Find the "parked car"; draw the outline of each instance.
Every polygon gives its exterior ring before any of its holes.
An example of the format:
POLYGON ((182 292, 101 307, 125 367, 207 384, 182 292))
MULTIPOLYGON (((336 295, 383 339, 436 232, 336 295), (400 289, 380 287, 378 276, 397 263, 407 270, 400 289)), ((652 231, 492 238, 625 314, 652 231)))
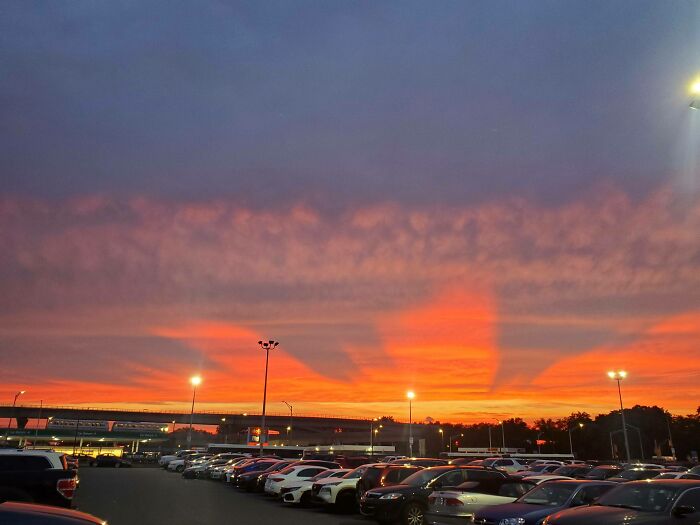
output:
POLYGON ((652 479, 683 479, 700 480, 700 474, 694 474, 687 472, 667 472, 660 474, 652 479))
POLYGON ((297 504, 305 506, 311 503, 311 492, 314 484, 323 480, 334 480, 342 477, 350 471, 350 469, 328 469, 319 473, 313 477, 302 481, 297 485, 290 487, 284 487, 281 491, 282 501, 286 503, 297 504))
POLYGON ((126 467, 131 467, 131 462, 113 454, 100 454, 95 457, 95 459, 91 462, 91 466, 98 467, 111 467, 115 468, 126 467))
POLYGON ((498 524, 502 523, 522 525, 540 525, 544 518, 560 510, 590 504, 608 491, 618 485, 608 481, 558 480, 544 483, 532 489, 512 503, 488 507, 477 511, 474 516, 474 523, 480 525, 494 523, 498 524))
POLYGON ((534 483, 503 476, 498 471, 485 471, 482 473, 472 472, 470 476, 472 480, 461 484, 455 487, 435 491, 428 496, 428 509, 425 515, 425 521, 431 525, 448 525, 456 523, 465 523, 473 518, 474 512, 488 506, 513 502, 532 488, 534 483))
POLYGON ((649 481, 634 481, 619 485, 598 499, 594 505, 554 513, 544 521, 544 525, 582 525, 586 524, 605 525, 627 525, 631 524, 672 525, 698 523, 700 519, 700 481, 686 480, 653 480, 649 481))
POLYGON ((274 474, 268 476, 264 489, 265 493, 276 497, 281 496, 283 489, 297 489, 302 481, 307 480, 328 469, 326 467, 310 465, 297 465, 295 466, 290 466, 274 474))
POLYGON ((521 479, 523 479, 534 482, 538 484, 547 481, 562 479, 584 479, 585 475, 591 470, 591 466, 566 465, 556 469, 548 474, 542 474, 531 476, 526 476, 521 479))
POLYGON ((406 459, 395 460, 389 463, 391 464, 400 465, 413 465, 422 467, 426 467, 441 466, 448 465, 448 461, 446 460, 430 458, 408 458, 406 459))
POLYGON ((480 467, 458 466, 439 466, 424 469, 413 474, 407 478, 399 485, 378 488, 367 491, 363 496, 360 503, 360 510, 363 515, 371 517, 380 522, 399 521, 404 525, 418 525, 422 523, 429 504, 428 497, 435 491, 450 487, 455 487, 469 481, 482 479, 487 475, 508 477, 506 473, 480 467))
POLYGON ((181 459, 188 455, 198 453, 194 450, 189 449, 187 450, 183 450, 179 451, 175 454, 169 455, 164 455, 159 458, 158 463, 162 468, 167 468, 170 462, 176 459, 181 459))
POLYGON ((405 465, 380 463, 369 465, 368 467, 357 483, 356 495, 358 499, 368 490, 379 487, 399 484, 406 478, 419 470, 423 469, 423 467, 409 464, 405 465))
POLYGON ((293 461, 279 460, 272 464, 262 463, 258 464, 258 467, 238 475, 235 481, 235 486, 245 489, 247 491, 262 491, 264 487, 263 478, 266 482, 268 475, 280 471, 294 463, 293 461))
POLYGON ((90 524, 99 525, 107 525, 107 522, 92 515, 74 510, 44 505, 13 502, 5 502, 0 505, 0 522, 4 525, 86 525, 90 524))
POLYGON ((584 479, 595 480, 603 480, 611 478, 616 476, 624 470, 624 468, 620 466, 616 465, 602 465, 595 467, 584 476, 584 479))
POLYGON ((688 473, 695 474, 700 474, 700 465, 697 465, 688 470, 688 473))
POLYGON ((490 467, 507 472, 512 473, 529 470, 529 467, 525 464, 514 458, 488 458, 483 461, 483 466, 490 467))
POLYGON ((540 465, 530 466, 525 470, 520 471, 516 472, 512 472, 511 475, 522 478, 541 475, 545 475, 553 472, 561 467, 561 465, 541 464, 540 465))
POLYGON ((227 474, 233 473, 235 466, 247 460, 247 458, 241 458, 229 460, 226 464, 213 468, 210 473, 210 478, 215 480, 226 481, 227 479, 227 474))
POLYGON ((448 464, 453 465, 466 465, 479 466, 483 466, 484 460, 482 459, 475 459, 467 457, 458 457, 452 459, 448 461, 448 464))
POLYGON ((621 483, 625 483, 631 481, 644 480, 651 479, 664 472, 658 469, 632 468, 623 471, 614 477, 608 478, 609 480, 621 483))
POLYGON ((312 485, 311 500, 314 503, 320 504, 329 508, 344 511, 354 510, 357 504, 356 497, 356 487, 358 481, 370 465, 363 465, 349 472, 337 481, 326 479, 320 480, 312 485))
POLYGON ((365 456, 345 456, 341 455, 336 457, 336 462, 344 469, 353 469, 359 466, 370 463, 374 463, 375 460, 365 456))
POLYGON ((78 486, 78 477, 76 469, 68 469, 63 454, 53 452, 37 450, 27 450, 1 449, 0 454, 0 503, 6 501, 16 501, 45 504, 63 507, 71 507, 74 496, 78 486))
POLYGON ((259 471, 263 470, 277 463, 280 459, 272 458, 261 458, 245 462, 244 462, 234 467, 232 474, 226 480, 234 486, 238 485, 237 484, 239 476, 248 472, 259 471))

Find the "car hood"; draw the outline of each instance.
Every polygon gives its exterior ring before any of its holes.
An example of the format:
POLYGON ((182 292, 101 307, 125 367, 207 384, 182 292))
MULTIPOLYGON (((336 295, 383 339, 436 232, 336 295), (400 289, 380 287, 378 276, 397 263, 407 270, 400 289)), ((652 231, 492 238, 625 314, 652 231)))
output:
POLYGON ((521 517, 529 520, 537 520, 564 509, 564 507, 555 507, 522 503, 508 503, 484 508, 476 512, 476 516, 498 522, 502 519, 507 518, 516 518, 521 517))
POLYGON ((631 509, 627 509, 597 505, 579 507, 560 511, 552 515, 550 519, 554 525, 582 525, 586 524, 625 525, 630 523, 637 524, 658 524, 659 520, 664 518, 659 513, 641 512, 631 509))
POLYGON ((421 489, 419 487, 408 485, 400 484, 402 485, 395 485, 383 487, 379 487, 371 489, 367 492, 382 494, 393 493, 398 493, 405 494, 414 492, 421 489))

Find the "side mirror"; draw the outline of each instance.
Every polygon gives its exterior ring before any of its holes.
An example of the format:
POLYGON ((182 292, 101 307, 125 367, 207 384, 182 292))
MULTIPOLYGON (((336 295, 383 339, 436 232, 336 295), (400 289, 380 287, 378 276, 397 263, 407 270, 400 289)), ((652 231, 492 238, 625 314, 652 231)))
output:
POLYGON ((682 517, 695 512, 695 507, 688 505, 680 505, 673 508, 672 514, 677 517, 682 517))

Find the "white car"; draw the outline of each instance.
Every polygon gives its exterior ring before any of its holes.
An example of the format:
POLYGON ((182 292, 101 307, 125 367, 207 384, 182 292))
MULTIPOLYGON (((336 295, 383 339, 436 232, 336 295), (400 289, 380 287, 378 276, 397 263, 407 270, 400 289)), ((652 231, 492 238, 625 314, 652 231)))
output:
POLYGON ((685 471, 687 472, 666 472, 658 475, 653 479, 683 479, 700 480, 700 474, 696 474, 692 473, 685 471))
POLYGON ((351 469, 327 469, 313 477, 303 481, 299 484, 295 483, 294 486, 288 486, 283 488, 280 492, 283 502, 288 503, 305 505, 311 502, 311 493, 313 484, 321 482, 337 480, 349 472, 351 469))
POLYGON ((176 459, 181 459, 183 456, 196 453, 196 451, 192 450, 182 450, 172 455, 165 455, 160 457, 158 462, 160 466, 166 468, 170 462, 176 459))
POLYGON ((544 475, 551 473, 555 471, 561 467, 561 465, 540 464, 540 465, 529 466, 527 470, 521 471, 514 473, 515 476, 523 478, 544 475))
POLYGON ((210 478, 217 480, 226 480, 226 474, 229 473, 229 475, 233 472, 233 468, 238 464, 250 458, 246 457, 242 457, 244 458, 239 458, 230 460, 226 463, 224 465, 220 465, 213 468, 210 473, 210 478))
POLYGON ((564 462, 556 460, 536 460, 529 464, 531 465, 528 466, 532 467, 540 465, 552 465, 563 466, 564 462))
POLYGON ((356 504, 356 499, 357 483, 369 466, 363 465, 349 472, 336 481, 327 479, 313 484, 311 496, 312 501, 317 502, 323 505, 333 507, 338 507, 344 510, 352 509, 356 504))
POLYGON ((484 460, 483 465, 487 467, 492 467, 498 470, 504 471, 510 473, 518 472, 527 470, 528 467, 516 459, 512 458, 501 458, 497 457, 495 458, 488 458, 484 460))
POLYGON ((301 482, 307 480, 328 469, 325 467, 310 465, 299 465, 295 466, 290 466, 276 473, 269 475, 265 483, 264 492, 271 495, 280 496, 281 492, 284 488, 298 488, 301 482))
POLYGON ((8 448, 6 449, 0 449, 0 454, 5 455, 18 455, 36 457, 40 457, 44 459, 46 464, 47 469, 67 470, 67 465, 64 457, 65 455, 61 453, 51 451, 28 449, 22 449, 8 448))

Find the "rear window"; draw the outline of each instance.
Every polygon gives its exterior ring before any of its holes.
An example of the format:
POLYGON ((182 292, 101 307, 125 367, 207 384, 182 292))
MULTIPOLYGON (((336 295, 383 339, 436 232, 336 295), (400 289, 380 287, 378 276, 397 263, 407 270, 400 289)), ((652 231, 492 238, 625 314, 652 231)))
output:
POLYGON ((362 477, 365 481, 369 482, 370 485, 374 486, 378 484, 379 480, 384 469, 384 467, 369 467, 362 477))
POLYGON ((21 455, 0 455, 0 471, 36 471, 51 469, 51 464, 47 458, 41 456, 21 455))

